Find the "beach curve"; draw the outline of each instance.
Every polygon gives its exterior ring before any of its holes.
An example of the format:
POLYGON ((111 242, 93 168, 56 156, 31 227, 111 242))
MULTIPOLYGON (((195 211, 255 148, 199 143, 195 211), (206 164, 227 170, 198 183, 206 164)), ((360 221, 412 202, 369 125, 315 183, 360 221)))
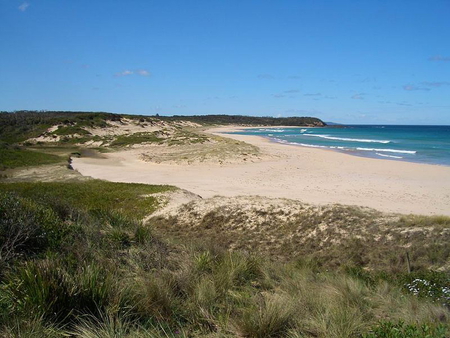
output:
POLYGON ((220 164, 214 163, 200 163, 193 165, 144 162, 140 156, 141 149, 135 149, 106 154, 105 158, 73 158, 72 167, 84 175, 116 182, 128 182, 154 184, 170 184, 192 192, 206 198, 218 195, 231 197, 256 195, 274 198, 288 198, 319 205, 336 203, 369 207, 382 211, 406 214, 439 215, 450 215, 450 167, 359 157, 324 149, 310 148, 276 143, 262 137, 246 135, 224 134, 243 127, 221 127, 208 130, 211 134, 223 136, 248 143, 259 148, 264 156, 258 161, 220 164))

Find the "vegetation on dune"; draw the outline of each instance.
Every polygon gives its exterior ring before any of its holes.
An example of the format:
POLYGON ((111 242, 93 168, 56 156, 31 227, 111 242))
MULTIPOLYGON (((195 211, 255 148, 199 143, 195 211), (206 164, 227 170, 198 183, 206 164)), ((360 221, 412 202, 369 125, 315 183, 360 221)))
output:
MULTIPOLYGON (((82 148, 99 147, 101 151, 107 149, 114 150, 139 144, 156 145, 166 145, 172 148, 192 147, 183 151, 188 155, 182 155, 178 160, 192 161, 189 153, 195 153, 202 162, 210 159, 223 163, 220 157, 233 158, 237 155, 247 160, 246 155, 255 156, 255 149, 248 145, 242 146, 233 144, 221 138, 207 135, 192 127, 194 123, 205 126, 227 124, 254 125, 285 125, 300 126, 309 125, 320 126, 324 124, 319 119, 307 117, 280 118, 218 115, 198 116, 174 116, 170 117, 152 116, 122 115, 99 112, 67 112, 59 111, 49 112, 27 111, 18 111, 12 113, 0 112, 0 142, 10 149, 15 147, 16 150, 1 150, 6 154, 0 154, 6 161, 13 157, 22 158, 22 161, 17 160, 13 163, 3 164, 0 170, 20 166, 54 163, 57 158, 45 155, 50 149, 63 147, 70 149, 77 147, 76 151, 80 152, 82 148), (206 143, 222 146, 215 149, 199 147, 206 143), (37 153, 28 157, 29 161, 25 161, 26 155, 23 151, 32 150, 37 153), (94 129, 105 129, 98 132, 94 129)), ((167 152, 171 158, 176 157, 177 151, 171 150, 167 152)), ((156 157, 155 161, 164 161, 166 156, 160 159, 156 157)), ((147 158, 153 160, 152 154, 147 158)))
POLYGON ((10 144, 26 141, 28 139, 37 137, 45 132, 49 128, 57 125, 61 126, 52 134, 61 136, 74 134, 83 135, 89 134, 83 127, 103 128, 107 126, 109 121, 115 121, 119 122, 124 118, 128 118, 134 120, 143 125, 147 123, 153 123, 154 121, 179 122, 187 121, 207 125, 232 124, 255 125, 263 125, 278 126, 282 125, 293 126, 304 126, 308 125, 321 126, 325 125, 321 120, 313 117, 295 117, 281 118, 232 115, 179 116, 166 117, 160 116, 147 116, 115 114, 100 112, 81 112, 59 111, 42 112, 34 111, 19 111, 15 112, 0 112, 0 141, 6 142, 10 144))
MULTIPOLYGON (((51 148, 64 146, 72 149, 74 144, 81 144, 91 140, 97 141, 98 137, 90 135, 83 127, 106 127, 108 121, 116 121, 120 120, 121 116, 116 114, 100 113, 60 112, 19 111, 14 113, 0 112, 0 170, 28 166, 32 166, 62 162, 63 158, 50 153, 51 148), (38 137, 47 132, 49 127, 60 126, 49 134, 55 138, 61 137, 60 142, 50 145, 36 145, 26 142, 28 139, 38 137)), ((71 153, 67 151, 63 153, 67 157, 71 153)))
POLYGON ((167 189, 163 188, 93 181, 89 184, 0 184, 0 262, 2 266, 0 278, 0 335, 6 337, 61 337, 69 335, 76 337, 351 337, 395 337, 392 332, 407 332, 402 337, 445 337, 449 332, 445 325, 449 324, 450 312, 438 301, 421 297, 388 279, 370 279, 370 272, 359 273, 354 270, 327 271, 309 261, 297 260, 283 263, 240 251, 229 251, 221 240, 211 238, 198 244, 162 237, 136 219, 137 210, 129 210, 142 196, 167 189), (104 195, 109 189, 115 192, 104 195))
MULTIPOLYGON (((71 112, 57 111, 49 112, 27 111, 18 111, 12 113, 4 112, 0 112, 0 141, 12 144, 25 141, 30 138, 37 137, 43 133, 49 128, 56 125, 77 126, 77 131, 80 132, 79 128, 84 126, 89 127, 105 127, 108 121, 120 121, 121 115, 99 112, 71 112)), ((67 132, 70 130, 64 128, 60 132, 67 132)))
POLYGON ((58 182, 32 182, 0 183, 0 190, 5 191, 14 192, 22 196, 46 203, 65 203, 75 208, 83 209, 88 211, 100 213, 105 210, 110 210, 119 211, 125 215, 139 219, 152 213, 158 207, 158 200, 152 194, 164 192, 175 189, 174 187, 166 186, 158 186, 142 184, 131 184, 110 182, 99 180, 89 180, 82 182, 72 182, 68 183, 58 182))
POLYGON ((32 166, 46 164, 59 163, 65 160, 59 156, 55 155, 32 150, 28 150, 21 147, 16 146, 2 145, 0 143, 0 170, 26 166, 32 166))
POLYGON ((76 134, 81 135, 89 135, 90 133, 84 129, 78 126, 61 126, 52 133, 55 135, 72 135, 76 134))
POLYGON ((211 201, 199 200, 184 205, 172 215, 162 215, 149 221, 156 229, 181 240, 196 237, 207 241, 213 238, 230 248, 255 252, 276 257, 282 260, 290 260, 296 257, 306 260, 312 260, 324 268, 335 269, 347 266, 397 274, 407 273, 408 268, 413 271, 419 271, 431 268, 448 271, 448 266, 450 259, 450 230, 445 225, 448 221, 448 217, 407 216, 399 217, 385 215, 370 209, 338 205, 326 206, 317 208, 297 203, 284 207, 284 202, 264 205, 265 200, 241 197, 227 200, 219 197, 211 201), (208 203, 214 207, 204 207, 208 203))
POLYGON ((154 132, 139 132, 141 133, 136 133, 129 135, 121 135, 116 138, 113 142, 109 145, 113 147, 119 146, 120 147, 127 146, 135 144, 148 143, 154 143, 161 144, 165 139, 159 136, 160 133, 154 132))

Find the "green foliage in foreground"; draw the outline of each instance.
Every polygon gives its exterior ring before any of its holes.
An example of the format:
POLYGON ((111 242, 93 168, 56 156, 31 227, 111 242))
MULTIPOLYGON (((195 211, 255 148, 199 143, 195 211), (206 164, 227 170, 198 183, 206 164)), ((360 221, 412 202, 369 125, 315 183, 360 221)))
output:
POLYGON ((111 210, 120 211, 123 215, 139 219, 152 213, 158 205, 157 199, 151 195, 156 193, 165 192, 175 188, 169 186, 119 183, 98 180, 90 180, 82 182, 70 182, 66 183, 58 182, 34 182, 0 183, 0 191, 14 192, 21 196, 31 198, 37 201, 42 201, 49 204, 59 205, 63 204, 78 209, 82 209, 94 212, 100 213, 106 210, 111 210))
MULTIPOLYGON (((84 203, 71 205, 64 203, 74 197, 61 197, 49 203, 32 189, 45 187, 38 185, 5 190, 0 195, 0 261, 2 265, 0 280, 0 337, 61 337, 70 335, 76 337, 336 337, 355 337, 366 334, 370 337, 392 337, 385 334, 400 329, 407 332, 409 326, 421 329, 427 327, 428 332, 445 332, 443 325, 449 324, 450 314, 448 309, 410 294, 405 294, 400 288, 384 281, 367 282, 350 274, 321 271, 302 264, 271 262, 250 254, 223 250, 218 242, 195 246, 172 244, 156 237, 148 227, 121 213, 109 202, 100 213, 85 207, 84 203), (379 324, 380 320, 399 324, 379 324), (17 239, 16 233, 25 234, 17 239)), ((80 189, 98 189, 102 182, 97 182, 80 189)), ((57 184, 52 191, 70 193, 57 184)))
POLYGON ((5 146, 0 146, 0 170, 2 170, 26 166, 31 166, 47 164, 58 163, 63 161, 63 159, 56 155, 50 154, 18 148, 5 146))
POLYGON ((395 324, 391 322, 382 322, 369 333, 370 334, 363 335, 363 338, 446 338, 450 332, 446 327, 442 325, 434 326, 435 327, 424 324, 422 325, 412 324, 406 325, 405 323, 401 322, 395 324))

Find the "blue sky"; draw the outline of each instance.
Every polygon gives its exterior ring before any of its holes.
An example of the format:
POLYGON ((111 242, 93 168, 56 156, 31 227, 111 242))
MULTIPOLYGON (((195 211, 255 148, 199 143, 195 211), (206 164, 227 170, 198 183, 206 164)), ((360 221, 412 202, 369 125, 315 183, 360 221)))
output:
POLYGON ((359 1, 209 0, 120 1, 52 0, 0 0, 0 109, 9 111, 22 109, 103 111, 134 114, 236 114, 274 116, 316 116, 326 121, 359 123, 450 124, 450 0, 359 1))

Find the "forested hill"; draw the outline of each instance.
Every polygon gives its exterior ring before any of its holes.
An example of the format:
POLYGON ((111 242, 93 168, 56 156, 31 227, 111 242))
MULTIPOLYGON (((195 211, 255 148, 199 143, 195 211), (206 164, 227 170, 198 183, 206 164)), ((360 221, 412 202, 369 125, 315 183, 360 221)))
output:
POLYGON ((280 126, 325 126, 326 124, 318 118, 312 117, 287 117, 283 118, 247 116, 241 115, 205 115, 183 116, 179 116, 175 115, 170 117, 159 117, 164 120, 181 120, 193 122, 201 124, 228 124, 251 125, 280 126))

